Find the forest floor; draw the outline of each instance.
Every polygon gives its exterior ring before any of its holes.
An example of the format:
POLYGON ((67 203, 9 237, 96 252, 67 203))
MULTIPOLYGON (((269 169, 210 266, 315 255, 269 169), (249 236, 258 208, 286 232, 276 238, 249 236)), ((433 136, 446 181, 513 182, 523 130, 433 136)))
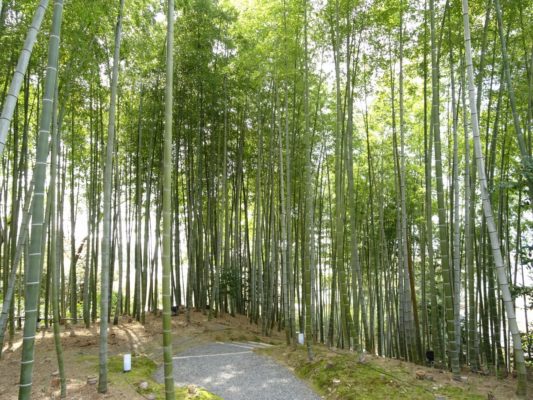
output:
MULTIPOLYGON (((324 346, 312 346, 315 356, 313 362, 308 362, 305 347, 287 347, 284 343, 284 333, 274 330, 269 337, 262 337, 260 327, 249 323, 248 318, 241 316, 233 317, 226 315, 210 320, 201 312, 192 312, 191 322, 187 323, 184 315, 172 318, 173 330, 173 352, 177 354, 195 347, 218 342, 263 342, 274 346, 254 350, 260 354, 266 355, 285 365, 299 377, 307 382, 326 400, 375 399, 439 399, 490 399, 513 400, 517 381, 512 376, 504 379, 463 372, 464 382, 453 382, 450 373, 432 368, 425 368, 406 362, 367 355, 363 359, 352 352, 328 349, 324 346)), ((62 329, 62 341, 66 371, 68 400, 125 399, 129 400, 159 398, 163 389, 154 379, 154 374, 162 361, 162 325, 159 317, 147 315, 145 326, 128 318, 122 318, 117 326, 110 325, 109 340, 109 392, 103 395, 97 393, 95 381, 98 375, 98 324, 86 329, 80 324, 62 329), (130 351, 133 356, 133 372, 126 374, 122 373, 122 355, 130 351)), ((56 357, 52 329, 43 329, 36 337, 36 349, 32 399, 59 399, 56 357)), ((21 332, 17 331, 13 344, 4 354, 0 364, 0 398, 6 400, 17 399, 20 368, 21 332)), ((205 400, 221 398, 207 392, 199 387, 191 385, 177 389, 177 398, 205 400)), ((533 385, 528 392, 533 393, 533 385)))

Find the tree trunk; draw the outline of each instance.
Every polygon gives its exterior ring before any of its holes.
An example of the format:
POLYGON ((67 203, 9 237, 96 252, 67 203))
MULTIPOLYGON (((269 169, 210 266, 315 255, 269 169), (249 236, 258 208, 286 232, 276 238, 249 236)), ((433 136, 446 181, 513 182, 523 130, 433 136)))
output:
MULTIPOLYGON (((8 131, 15 108, 20 90, 26 73, 34 45, 36 43, 38 34, 49 2, 49 0, 41 0, 36 10, 30 26, 21 52, 18 61, 10 86, 7 96, 4 102, 0 119, 0 156, 3 152, 7 137, 8 131)), ((0 15, 2 14, 0 4, 0 15)))
POLYGON ((34 168, 34 198, 32 206, 32 225, 29 250, 30 262, 25 275, 25 317, 23 337, 19 396, 20 400, 30 399, 32 387, 32 378, 34 362, 34 353, 35 335, 37 324, 37 316, 39 305, 39 293, 41 278, 41 262, 42 256, 41 245, 43 234, 44 201, 46 174, 46 168, 49 146, 48 141, 50 133, 56 82, 63 6, 63 0, 55 0, 54 7, 54 12, 48 51, 48 64, 45 85, 45 89, 39 126, 39 132, 36 153, 36 162, 34 168))
POLYGON ((434 0, 430 0, 431 40, 432 78, 432 121, 435 151, 435 170, 436 174, 439 226, 440 250, 443 282, 444 287, 445 315, 449 359, 455 380, 460 378, 460 369, 458 353, 455 337, 453 297, 452 293, 449 254, 448 225, 447 226, 444 196, 443 172, 441 148, 440 121, 439 109, 440 105, 439 96, 439 69, 435 39, 436 32, 435 25, 435 19, 434 0))
POLYGON ((56 92, 53 110, 52 125, 51 148, 51 165, 50 186, 48 194, 51 206, 49 229, 50 229, 49 266, 49 270, 51 273, 51 297, 53 317, 53 325, 54 339, 58 364, 61 390, 60 394, 61 398, 66 398, 66 383, 60 332, 59 288, 60 288, 60 253, 57 245, 58 233, 57 227, 59 220, 57 198, 56 183, 58 168, 57 160, 58 156, 60 125, 57 120, 57 109, 58 97, 56 84, 56 92))
POLYGON ((173 114, 172 110, 173 104, 173 54, 174 32, 174 0, 168 0, 167 5, 167 33, 166 66, 165 107, 165 125, 163 155, 163 197, 162 201, 163 217, 163 249, 162 253, 163 269, 163 279, 162 283, 163 299, 163 351, 164 365, 165 399, 170 400, 175 399, 174 390, 173 361, 172 356, 171 315, 171 293, 170 286, 171 264, 172 226, 171 194, 172 182, 172 128, 173 114))
POLYGON ((116 104, 120 57, 120 52, 122 25, 122 20, 125 0, 120 0, 119 11, 115 34, 115 43, 111 87, 111 94, 109 112, 108 132, 103 181, 104 204, 103 205, 103 228, 101 258, 101 270, 100 335, 99 362, 99 369, 98 392, 103 393, 107 392, 108 379, 107 374, 108 370, 107 361, 107 337, 109 306, 109 277, 110 261, 111 231, 111 212, 113 165, 115 137, 115 126, 116 104))
POLYGON ((513 339, 514 354, 516 367, 518 374, 517 396, 525 398, 527 393, 527 375, 520 333, 517 324, 506 271, 503 262, 500 246, 500 242, 496 228, 492 211, 492 207, 488 190, 485 169, 485 164, 482 152, 479 132, 479 128, 473 72, 469 14, 468 0, 462 0, 464 30, 466 66, 468 78, 471 121, 473 133, 475 154, 484 213, 486 220, 498 280, 507 316, 508 323, 513 339))

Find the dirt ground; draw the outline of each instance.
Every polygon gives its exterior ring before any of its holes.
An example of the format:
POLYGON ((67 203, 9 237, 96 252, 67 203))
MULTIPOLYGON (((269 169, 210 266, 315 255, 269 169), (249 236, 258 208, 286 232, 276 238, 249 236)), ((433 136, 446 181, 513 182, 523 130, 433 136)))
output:
MULTIPOLYGON (((465 368, 462 369, 461 375, 465 381, 461 382, 455 381, 451 373, 438 368, 422 368, 419 366, 411 363, 379 357, 372 357, 372 362, 385 370, 397 369, 406 372, 405 376, 416 379, 417 372, 423 371, 426 375, 431 375, 433 380, 429 382, 431 387, 441 387, 445 385, 454 387, 460 390, 470 389, 489 398, 489 393, 496 399, 501 399, 510 400, 516 398, 515 394, 517 383, 516 379, 511 376, 504 378, 498 378, 494 376, 486 376, 479 373, 474 373, 465 368)), ((529 384, 529 394, 533 388, 529 384)))
MULTIPOLYGON (((98 367, 99 327, 97 323, 89 329, 84 328, 81 323, 75 326, 62 327, 62 342, 67 383, 67 398, 72 400, 81 399, 85 400, 108 399, 145 399, 139 394, 134 384, 127 385, 110 381, 108 394, 97 394, 97 385, 87 383, 89 377, 98 377, 98 367)), ((184 315, 172 317, 173 331, 173 349, 175 353, 198 344, 216 341, 240 341, 251 340, 277 344, 281 342, 282 334, 276 331, 269 337, 261 337, 259 327, 250 324, 247 318, 242 316, 233 317, 226 315, 211 319, 200 312, 191 312, 191 322, 187 323, 184 315)), ((135 355, 144 355, 158 363, 162 364, 162 325, 160 317, 147 314, 145 326, 124 316, 117 326, 110 325, 108 348, 110 357, 130 352, 135 355)), ((57 399, 59 391, 54 385, 54 373, 58 369, 52 330, 43 328, 36 336, 35 364, 33 374, 33 399, 57 399)), ((22 341, 21 332, 17 331, 13 345, 8 350, 6 345, 0 364, 0 399, 5 400, 17 399, 22 341)))
MULTIPOLYGON (((279 346, 270 350, 272 356, 290 367, 296 367, 306 362, 303 346, 296 349, 284 345, 285 333, 274 330, 269 337, 261 336, 261 327, 249 323, 248 318, 241 316, 233 317, 225 315, 212 319, 200 312, 192 312, 189 324, 183 314, 172 318, 173 330, 173 349, 174 354, 198 344, 221 341, 259 341, 279 346)), ((79 324, 75 326, 62 327, 62 341, 67 381, 67 398, 72 400, 121 399, 144 399, 145 397, 137 392, 137 386, 122 379, 114 380, 111 376, 108 394, 97 394, 97 385, 88 383, 88 377, 98 377, 98 349, 99 327, 96 323, 89 330, 79 324)), ((108 345, 109 356, 121 356, 125 353, 147 356, 158 364, 162 364, 162 324, 159 316, 147 315, 144 326, 128 317, 122 318, 117 326, 110 325, 108 345)), ((59 399, 59 389, 53 385, 58 383, 53 375, 57 368, 57 364, 52 330, 43 328, 36 337, 36 348, 32 399, 59 399)), ((429 389, 444 385, 453 385, 465 387, 465 383, 454 383, 449 372, 425 368, 405 362, 367 355, 367 362, 395 379, 411 382, 410 385, 427 385, 429 389), (432 382, 422 382, 416 379, 416 373, 421 370, 432 375, 432 382)), ((17 399, 20 368, 21 344, 21 334, 19 330, 11 347, 6 349, 0 362, 0 400, 17 399)), ((515 378, 499 379, 493 376, 482 376, 464 371, 468 388, 484 396, 494 395, 494 399, 514 400, 515 378)), ((326 361, 340 354, 351 358, 355 354, 344 351, 330 350, 323 346, 316 346, 317 351, 326 361)), ((340 398, 326 395, 327 399, 340 398)))

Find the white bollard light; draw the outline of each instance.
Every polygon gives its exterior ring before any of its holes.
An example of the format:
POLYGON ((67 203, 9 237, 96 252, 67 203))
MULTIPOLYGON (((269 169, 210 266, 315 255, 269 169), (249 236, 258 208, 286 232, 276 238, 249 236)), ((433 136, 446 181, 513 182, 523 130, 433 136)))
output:
POLYGON ((128 354, 124 354, 123 361, 123 371, 126 372, 130 372, 131 370, 131 354, 127 353, 128 354))
POLYGON ((298 343, 301 345, 305 344, 304 343, 304 333, 298 333, 298 343))

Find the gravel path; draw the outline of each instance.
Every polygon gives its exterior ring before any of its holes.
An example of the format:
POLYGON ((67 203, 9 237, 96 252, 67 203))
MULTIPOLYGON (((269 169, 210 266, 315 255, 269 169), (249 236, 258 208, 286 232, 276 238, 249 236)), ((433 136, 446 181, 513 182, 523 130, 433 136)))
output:
MULTIPOLYGON (((190 384, 194 384, 202 387, 226 400, 320 400, 319 396, 314 393, 304 382, 298 379, 286 368, 266 357, 253 352, 254 348, 260 348, 268 345, 252 342, 230 342, 222 343, 218 342, 193 348, 179 354, 174 359, 174 375, 176 385, 183 386, 190 384)), ((156 379, 162 383, 163 372, 161 368, 156 374, 156 379)))

